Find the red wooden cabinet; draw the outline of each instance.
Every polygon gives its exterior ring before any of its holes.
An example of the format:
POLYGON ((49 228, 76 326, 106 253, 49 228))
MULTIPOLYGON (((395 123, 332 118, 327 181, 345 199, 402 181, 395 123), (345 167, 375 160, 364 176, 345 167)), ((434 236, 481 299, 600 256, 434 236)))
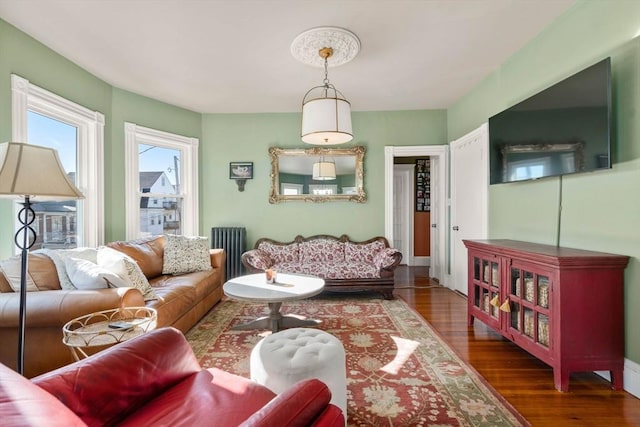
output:
POLYGON ((470 326, 477 318, 553 368, 555 388, 567 392, 570 372, 610 370, 613 390, 623 389, 624 341, 624 273, 629 257, 625 256, 509 240, 463 240, 468 252, 468 317, 470 326))

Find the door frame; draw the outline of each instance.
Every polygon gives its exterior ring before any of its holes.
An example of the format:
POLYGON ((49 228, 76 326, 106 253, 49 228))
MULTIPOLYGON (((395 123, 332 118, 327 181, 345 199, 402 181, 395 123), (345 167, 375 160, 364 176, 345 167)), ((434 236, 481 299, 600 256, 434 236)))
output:
MULTIPOLYGON (((435 158, 440 164, 437 189, 431 186, 432 190, 438 191, 440 195, 440 200, 442 204, 447 198, 448 155, 450 148, 446 145, 406 146, 384 146, 385 164, 385 236, 389 242, 393 242, 393 199, 394 183, 393 181, 394 157, 408 157, 427 156, 435 158)), ((435 223, 438 231, 438 238, 441 250, 437 254, 431 253, 431 261, 437 256, 437 261, 440 267, 440 277, 434 277, 444 286, 448 286, 445 273, 444 274, 448 252, 449 252, 446 240, 446 232, 448 228, 446 220, 446 206, 440 206, 438 217, 431 219, 433 225, 435 223)))

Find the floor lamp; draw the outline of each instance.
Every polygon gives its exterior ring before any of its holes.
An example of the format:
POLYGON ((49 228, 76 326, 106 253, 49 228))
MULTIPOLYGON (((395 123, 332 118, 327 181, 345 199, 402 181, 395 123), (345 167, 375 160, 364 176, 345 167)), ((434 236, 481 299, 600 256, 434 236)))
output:
POLYGON ((59 159, 57 151, 53 149, 25 143, 10 142, 0 144, 0 197, 20 198, 23 206, 18 214, 19 228, 14 237, 15 244, 21 251, 20 297, 19 314, 18 349, 17 371, 24 376, 24 351, 26 316, 26 295, 28 264, 28 252, 36 240, 36 233, 32 225, 35 220, 35 214, 32 208, 31 198, 35 197, 45 200, 64 200, 85 198, 69 179, 59 159))

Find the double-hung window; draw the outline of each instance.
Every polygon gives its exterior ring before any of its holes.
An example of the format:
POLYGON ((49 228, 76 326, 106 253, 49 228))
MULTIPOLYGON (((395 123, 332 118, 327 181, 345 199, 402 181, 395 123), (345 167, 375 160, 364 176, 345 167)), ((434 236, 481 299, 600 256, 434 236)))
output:
POLYGON ((168 233, 172 234, 197 235, 198 231, 198 139, 178 135, 144 127, 131 123, 125 123, 126 201, 126 235, 128 240, 146 236, 168 233))
POLYGON ((58 202, 40 201, 35 196, 32 200, 36 218, 34 225, 37 239, 32 249, 45 248, 67 248, 81 246, 97 246, 104 243, 104 226, 103 203, 104 198, 103 175, 103 154, 104 120, 103 114, 88 109, 37 86, 17 75, 11 75, 12 95, 12 139, 17 142, 24 142, 56 149, 69 178, 86 197, 82 200, 62 201, 58 202))

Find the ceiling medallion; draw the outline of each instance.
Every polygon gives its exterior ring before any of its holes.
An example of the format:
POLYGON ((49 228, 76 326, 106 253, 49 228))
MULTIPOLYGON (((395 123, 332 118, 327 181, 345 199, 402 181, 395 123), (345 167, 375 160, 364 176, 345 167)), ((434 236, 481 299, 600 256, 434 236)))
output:
POLYGON ((305 64, 322 68, 325 64, 324 59, 317 54, 322 48, 331 47, 333 50, 332 54, 328 59, 328 65, 331 67, 339 66, 349 62, 359 53, 361 45, 357 36, 352 32, 343 28, 326 26, 309 29, 298 35, 293 41, 291 45, 291 53, 293 57, 305 64))

